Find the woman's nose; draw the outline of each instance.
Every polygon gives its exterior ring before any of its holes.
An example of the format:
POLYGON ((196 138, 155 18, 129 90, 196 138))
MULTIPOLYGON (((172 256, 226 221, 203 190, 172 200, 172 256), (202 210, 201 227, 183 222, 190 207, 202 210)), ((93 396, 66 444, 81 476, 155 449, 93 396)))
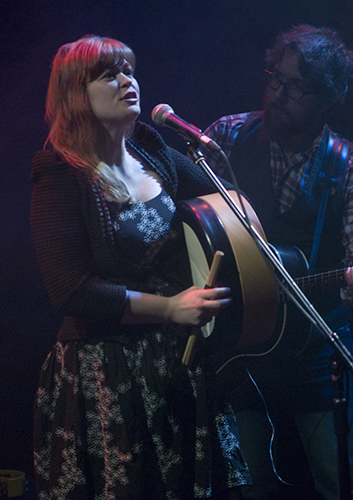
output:
POLYGON ((132 80, 132 76, 130 75, 125 75, 124 73, 120 73, 118 76, 119 87, 120 86, 130 86, 132 80))

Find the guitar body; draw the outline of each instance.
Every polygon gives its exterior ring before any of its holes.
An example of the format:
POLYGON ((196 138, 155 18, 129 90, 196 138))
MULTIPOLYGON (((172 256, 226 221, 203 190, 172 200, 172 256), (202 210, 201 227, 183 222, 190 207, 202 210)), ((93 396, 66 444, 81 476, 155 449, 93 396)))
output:
MULTIPOLYGON (((263 341, 249 346, 243 349, 235 347, 227 349, 212 349, 209 358, 209 362, 218 375, 220 385, 227 395, 232 395, 234 404, 241 410, 243 403, 247 407, 247 397, 256 401, 257 397, 252 378, 263 391, 264 386, 278 388, 278 376, 282 378, 287 373, 286 366, 293 363, 293 359, 304 350, 310 337, 312 327, 310 321, 300 312, 295 304, 290 299, 284 300, 285 296, 279 292, 277 314, 277 320, 271 336, 263 341)), ((270 245, 279 261, 294 278, 303 277, 307 272, 307 262, 303 253, 297 247, 270 245)))
MULTIPOLYGON (((228 392, 232 392, 239 386, 253 385, 249 377, 249 373, 258 380, 264 380, 272 376, 279 362, 284 363, 297 356, 304 350, 310 338, 312 326, 309 320, 299 311, 297 307, 282 291, 278 290, 277 316, 271 335, 262 341, 252 344, 248 341, 243 348, 228 344, 227 349, 213 349, 209 357, 209 361, 218 374, 223 388, 228 392)), ((298 248, 289 246, 277 246, 269 245, 272 249, 280 262, 294 279, 301 277, 307 272, 307 262, 304 255, 298 248)))

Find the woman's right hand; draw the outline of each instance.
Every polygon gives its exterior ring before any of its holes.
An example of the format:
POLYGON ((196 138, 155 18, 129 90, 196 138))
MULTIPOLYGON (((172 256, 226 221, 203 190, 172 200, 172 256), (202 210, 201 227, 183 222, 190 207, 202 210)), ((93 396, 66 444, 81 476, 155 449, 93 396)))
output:
POLYGON ((230 289, 225 287, 207 288, 201 289, 195 286, 193 286, 176 295, 169 298, 169 314, 170 322, 201 327, 206 324, 223 309, 231 304, 230 289))
POLYGON ((225 287, 211 288, 199 288, 193 286, 180 293, 171 297, 161 296, 128 290, 126 303, 124 312, 121 322, 122 324, 151 323, 175 323, 199 327, 206 324, 224 308, 230 305, 231 300, 230 295, 230 289, 225 287))

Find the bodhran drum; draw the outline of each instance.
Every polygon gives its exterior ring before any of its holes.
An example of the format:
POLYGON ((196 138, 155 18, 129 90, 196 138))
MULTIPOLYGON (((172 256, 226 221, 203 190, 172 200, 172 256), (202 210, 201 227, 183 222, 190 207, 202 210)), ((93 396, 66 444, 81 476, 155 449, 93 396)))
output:
MULTIPOLYGON (((215 251, 221 250, 224 254, 216 285, 231 287, 232 305, 222 311, 215 319, 202 328, 202 334, 206 339, 211 351, 215 349, 228 355, 228 352, 249 352, 270 338, 276 326, 278 303, 278 289, 276 280, 252 237, 238 217, 219 193, 214 193, 178 203, 178 211, 183 223, 193 281, 196 286, 204 288, 215 251)), ((257 216, 247 201, 242 199, 251 224, 265 240, 265 236, 257 216)), ((242 213, 237 193, 233 191, 228 192, 242 213)))

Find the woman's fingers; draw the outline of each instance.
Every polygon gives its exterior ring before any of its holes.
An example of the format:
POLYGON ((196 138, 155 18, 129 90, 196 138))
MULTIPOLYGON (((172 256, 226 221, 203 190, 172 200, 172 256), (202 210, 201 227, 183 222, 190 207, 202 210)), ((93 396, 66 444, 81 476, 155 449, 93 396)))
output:
POLYGON ((230 289, 227 287, 218 287, 216 288, 204 289, 203 291, 202 298, 208 301, 203 305, 207 308, 211 310, 215 310, 222 309, 228 306, 231 302, 230 293, 230 289))
POLYGON ((228 306, 231 302, 230 295, 230 289, 226 287, 209 288, 201 289, 194 286, 175 296, 170 298, 170 320, 179 323, 197 326, 202 326, 210 321, 212 317, 217 315, 220 310, 228 306))

